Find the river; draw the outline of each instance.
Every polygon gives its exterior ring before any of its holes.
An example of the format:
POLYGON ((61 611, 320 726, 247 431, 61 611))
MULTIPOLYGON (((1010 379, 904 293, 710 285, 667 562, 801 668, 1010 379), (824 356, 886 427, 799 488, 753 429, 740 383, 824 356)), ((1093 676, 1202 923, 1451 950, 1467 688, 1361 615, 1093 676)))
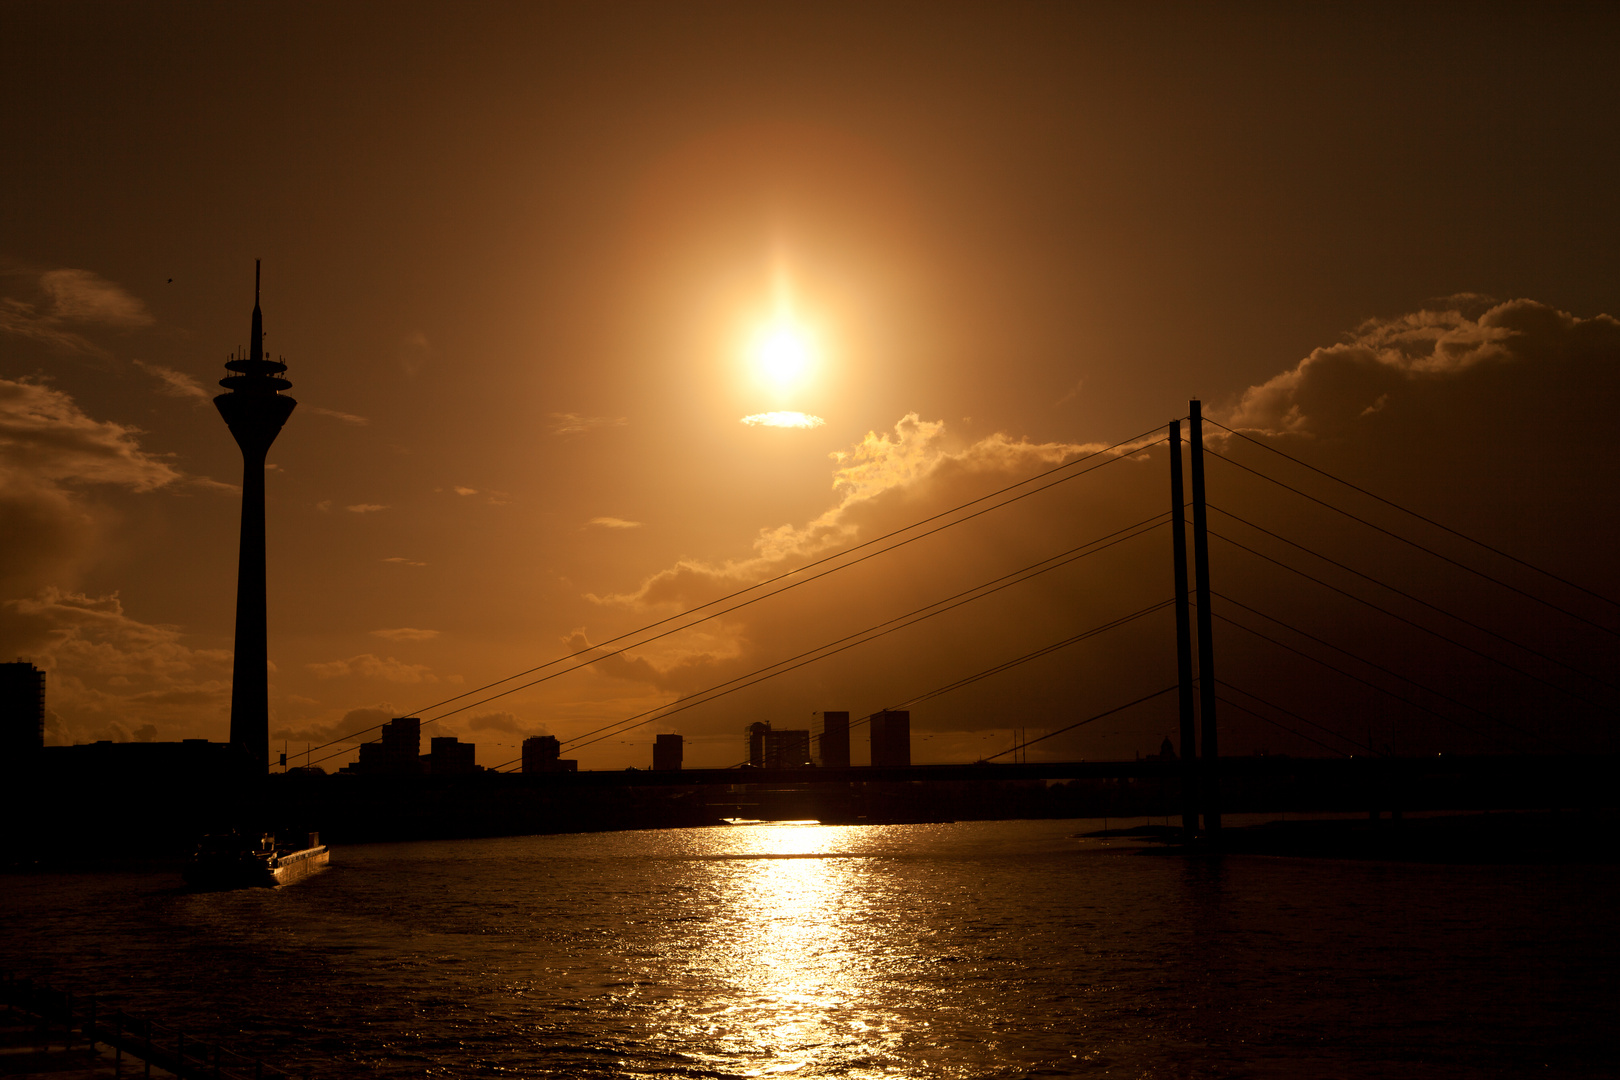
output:
POLYGON ((1019 821, 867 827, 755 826, 358 846, 336 850, 331 870, 289 889, 190 894, 172 873, 11 874, 0 879, 0 965, 72 990, 93 991, 131 1011, 315 1077, 1219 1077, 1614 1077, 1620 873, 1614 866, 1430 866, 1253 857, 1191 858, 1127 854, 1118 841, 1076 839, 1101 821, 1019 821))

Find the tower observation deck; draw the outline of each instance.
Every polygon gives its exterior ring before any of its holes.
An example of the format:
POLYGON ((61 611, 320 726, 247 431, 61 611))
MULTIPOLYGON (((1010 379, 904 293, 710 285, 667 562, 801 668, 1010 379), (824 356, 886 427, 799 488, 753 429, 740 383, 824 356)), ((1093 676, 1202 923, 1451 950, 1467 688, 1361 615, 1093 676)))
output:
POLYGON ((265 508, 265 465, 268 451, 297 402, 283 393, 292 386, 283 376, 287 365, 264 356, 262 315, 259 303, 260 265, 256 259, 250 352, 246 356, 233 354, 225 366, 232 373, 219 381, 226 391, 213 399, 243 454, 242 503, 230 725, 230 742, 244 766, 257 773, 268 768, 268 714, 265 508))

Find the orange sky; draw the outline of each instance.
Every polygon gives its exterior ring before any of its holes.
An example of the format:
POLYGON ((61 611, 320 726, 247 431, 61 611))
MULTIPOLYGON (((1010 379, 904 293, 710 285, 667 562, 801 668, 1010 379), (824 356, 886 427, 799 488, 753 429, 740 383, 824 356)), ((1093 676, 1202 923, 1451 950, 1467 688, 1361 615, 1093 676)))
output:
MULTIPOLYGON (((1609 57, 1620 19, 1610 9, 1482 5, 1366 8, 1047 5, 129 5, 11 4, 0 39, 7 166, 0 183, 0 649, 50 670, 49 740, 226 738, 240 456, 209 400, 228 352, 247 343, 254 257, 264 259, 267 348, 286 359, 299 407, 270 454, 271 731, 297 750, 598 643, 1165 423, 1200 394, 1216 419, 1612 597, 1616 470, 1607 427, 1616 392, 1620 80, 1609 57), (757 381, 739 354, 784 295, 818 344, 813 370, 791 393, 757 381), (814 414, 822 425, 784 430, 739 421, 778 409, 814 414)), ((1425 686, 1333 659, 1408 699, 1373 692, 1219 623, 1220 676, 1308 719, 1227 715, 1223 751, 1321 753, 1356 740, 1413 751, 1614 745, 1614 690, 1581 674, 1614 669, 1614 636, 1382 539, 1231 466, 1213 464, 1210 501, 1471 620, 1401 609, 1544 683, 1382 617, 1218 540, 1217 590, 1425 686)), ((689 632, 450 717, 425 731, 475 739, 483 765, 509 761, 525 733, 573 737, 959 592, 1165 510, 1166 460, 1158 449, 689 632)), ((582 768, 647 765, 656 732, 684 732, 692 765, 734 764, 749 720, 799 727, 813 710, 887 707, 1169 597, 1168 539, 1157 533, 795 673, 579 751, 582 768)), ((1166 614, 913 707, 917 760, 969 760, 1167 686, 1175 675, 1166 614)), ((1031 757, 1129 757, 1174 731, 1173 697, 1032 748, 1031 757)), ((1246 443, 1233 456, 1362 514, 1378 509, 1246 443)), ((1618 609, 1558 585, 1558 604, 1609 628, 1618 609)), ((1555 587, 1491 555, 1479 565, 1538 596, 1555 587)))

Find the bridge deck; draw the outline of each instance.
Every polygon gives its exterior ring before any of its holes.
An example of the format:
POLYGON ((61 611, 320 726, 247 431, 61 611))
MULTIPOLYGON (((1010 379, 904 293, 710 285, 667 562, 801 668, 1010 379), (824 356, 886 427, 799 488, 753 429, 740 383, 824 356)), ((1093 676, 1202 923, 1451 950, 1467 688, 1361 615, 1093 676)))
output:
MULTIPOLYGON (((563 786, 682 786, 747 784, 777 786, 838 783, 951 782, 1094 779, 1180 779, 1185 769, 1181 761, 1142 760, 1021 763, 928 764, 907 766, 779 769, 743 768, 715 769, 589 771, 566 773, 523 774, 526 781, 563 786)), ((1357 776, 1381 776, 1404 779, 1448 775, 1510 779, 1559 775, 1588 776, 1612 772, 1618 762, 1613 755, 1507 755, 1447 756, 1426 757, 1366 757, 1327 759, 1268 756, 1222 758, 1219 763, 1220 776, 1233 778, 1298 776, 1327 779, 1357 776)))

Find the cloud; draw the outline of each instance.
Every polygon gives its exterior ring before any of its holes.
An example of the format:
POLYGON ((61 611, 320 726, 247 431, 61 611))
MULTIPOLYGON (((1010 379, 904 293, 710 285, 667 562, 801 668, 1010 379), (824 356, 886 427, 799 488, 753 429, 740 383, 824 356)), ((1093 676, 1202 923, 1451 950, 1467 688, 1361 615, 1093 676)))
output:
POLYGON ((370 422, 368 418, 318 406, 306 406, 303 411, 313 414, 328 417, 353 426, 367 426, 370 422))
POLYGON ((163 393, 169 396, 190 400, 197 404, 209 402, 214 395, 191 376, 174 369, 136 359, 132 361, 137 367, 159 380, 163 393))
POLYGON ((449 682, 460 682, 460 676, 452 676, 442 679, 433 673, 427 665, 405 663, 392 657, 380 658, 372 654, 362 654, 346 659, 305 664, 306 668, 322 679, 356 676, 406 684, 449 682))
POLYGON ((390 629, 382 629, 371 631, 371 635, 395 642, 416 642, 432 640, 440 636, 440 631, 405 627, 390 629))
POLYGON ((468 496, 478 494, 478 490, 472 488, 459 485, 455 485, 452 489, 457 495, 464 496, 468 496))
POLYGON ((611 529, 634 529, 643 527, 641 522, 631 521, 615 517, 596 517, 591 519, 588 524, 611 529))
POLYGON ((190 647, 178 627, 144 623, 127 615, 117 594, 93 596, 49 586, 30 596, 7 600, 0 608, 0 646, 8 656, 25 655, 47 673, 51 739, 56 744, 101 739, 148 741, 147 729, 157 723, 173 737, 219 737, 228 711, 231 654, 226 650, 200 650, 190 647))
POLYGON ((897 422, 891 434, 870 432, 857 447, 830 455, 836 465, 831 486, 839 498, 833 507, 804 525, 787 524, 759 530, 751 557, 715 562, 687 559, 646 579, 635 593, 588 597, 594 601, 642 605, 699 603, 782 570, 787 562, 824 553, 862 535, 863 507, 890 492, 923 489, 936 482, 955 488, 962 476, 979 478, 1033 473, 1080 454, 1101 449, 1101 444, 1032 443, 996 433, 966 447, 953 447, 943 421, 924 421, 913 412, 897 422))
POLYGON ((545 733, 545 725, 532 725, 523 723, 513 713, 505 711, 475 714, 467 721, 467 727, 472 731, 501 731, 525 736, 545 733))
POLYGON ((102 278, 90 271, 78 269, 61 269, 46 272, 40 276, 40 286, 51 299, 51 316, 67 321, 94 323, 122 327, 146 326, 153 322, 142 301, 132 296, 117 285, 102 278))
MULTIPOLYGON (((907 414, 889 432, 868 434, 858 445, 832 457, 833 506, 808 522, 759 530, 750 556, 719 560, 686 559, 647 578, 634 593, 587 597, 599 603, 649 610, 690 609, 843 548, 877 537, 1102 447, 1087 443, 1036 443, 999 433, 967 443, 952 437, 943 423, 907 414)), ((870 563, 846 576, 836 576, 616 656, 606 656, 590 669, 596 674, 648 687, 640 708, 657 707, 663 695, 688 693, 750 671, 760 663, 797 654, 810 644, 838 638, 964 584, 995 556, 1004 562, 984 579, 1006 571, 1005 561, 1034 548, 1034 561, 1077 541, 1076 531, 1087 526, 1067 512, 1048 522, 1031 516, 1032 502, 950 535, 970 538, 967 554, 944 566, 932 552, 951 541, 926 541, 895 558, 870 563), (988 532, 991 542, 970 539, 988 532)), ((1045 613, 1028 617, 1016 635, 989 628, 974 637, 985 644, 980 653, 1003 651, 1020 638, 1040 633, 1053 620, 1045 613)), ((953 664, 960 675, 976 657, 971 650, 944 649, 918 669, 953 664)), ((580 629, 566 643, 570 652, 592 649, 587 633, 580 629)), ((904 659, 889 671, 891 680, 913 662, 904 659)), ((845 707, 823 697, 815 707, 845 707)), ((719 715, 735 715, 730 704, 717 707, 719 715)), ((845 659, 817 671, 850 667, 845 659)), ((761 691, 773 699, 791 691, 761 691)))
POLYGON ((344 508, 352 513, 361 514, 378 512, 390 508, 386 505, 378 504, 367 504, 363 503, 349 505, 344 508))
MULTIPOLYGON (((596 676, 619 679, 665 689, 682 684, 681 668, 688 668, 695 662, 702 666, 720 655, 722 650, 697 646, 695 650, 691 639, 683 640, 684 654, 671 655, 669 646, 657 651, 661 663, 654 663, 645 656, 613 651, 602 647, 592 646, 583 631, 575 631, 565 642, 566 653, 576 658, 570 663, 579 663, 595 659, 588 669, 596 676)), ((705 635, 711 642, 713 635, 705 635)))
MULTIPOLYGON (((378 738, 376 728, 400 715, 390 703, 383 703, 376 706, 351 709, 337 720, 300 726, 288 725, 275 728, 271 731, 271 740, 282 740, 294 743, 324 744, 331 742, 344 742, 357 745, 378 738)), ((296 764, 291 760, 293 755, 289 753, 289 764, 296 764)))
POLYGON ((778 411, 744 416, 740 422, 745 425, 797 429, 811 429, 824 426, 826 422, 822 417, 800 412, 778 411))
POLYGON ((393 557, 386 557, 381 560, 386 563, 416 567, 424 567, 428 565, 426 562, 410 560, 406 558, 397 556, 393 557))
POLYGON ((561 436, 569 436, 582 434, 603 428, 627 425, 628 420, 624 417, 612 418, 587 416, 575 413, 552 413, 548 415, 552 422, 551 433, 561 436))
POLYGON ((185 485, 224 495, 238 495, 242 492, 240 485, 218 481, 211 478, 199 476, 192 476, 185 479, 185 485))
MULTIPOLYGON (((169 737, 218 737, 228 706, 229 651, 192 649, 179 627, 145 623, 125 612, 117 593, 79 592, 80 579, 107 552, 117 518, 93 497, 95 489, 111 487, 141 493, 180 488, 235 489, 201 477, 191 477, 141 447, 138 429, 89 417, 70 396, 41 381, 0 379, 0 656, 28 656, 49 673, 50 730, 55 741, 82 741, 93 737, 140 738, 146 724, 154 724, 169 737)), ((128 308, 78 281, 57 282, 64 310, 112 323, 138 321, 128 308)))
POLYGON ((47 586, 72 588, 81 572, 94 561, 107 537, 108 515, 83 489, 101 485, 148 493, 187 478, 168 462, 141 449, 136 428, 89 418, 70 397, 41 381, 0 379, 0 597, 28 596, 47 586))
POLYGON ((107 352, 80 332, 83 327, 103 327, 125 330, 147 326, 153 322, 142 301, 90 271, 79 269, 56 269, 35 275, 36 299, 26 300, 13 297, 0 298, 0 332, 26 337, 63 352, 105 356, 107 352))
POLYGON ((107 421, 96 421, 87 416, 68 395, 37 381, 0 379, 0 474, 71 484, 96 483, 124 486, 137 491, 149 491, 177 481, 182 474, 169 464, 139 448, 139 429, 107 421))
POLYGON ((1582 319, 1537 302, 1523 299, 1492 305, 1475 319, 1466 312, 1482 298, 1466 295, 1450 298, 1457 306, 1365 321, 1342 343, 1315 349, 1293 368, 1247 390, 1224 420, 1232 427, 1258 432, 1319 436, 1341 433, 1360 419, 1430 395, 1434 383, 1470 379, 1493 367, 1531 363, 1539 365, 1544 376, 1620 345, 1620 322, 1606 315, 1582 319))

